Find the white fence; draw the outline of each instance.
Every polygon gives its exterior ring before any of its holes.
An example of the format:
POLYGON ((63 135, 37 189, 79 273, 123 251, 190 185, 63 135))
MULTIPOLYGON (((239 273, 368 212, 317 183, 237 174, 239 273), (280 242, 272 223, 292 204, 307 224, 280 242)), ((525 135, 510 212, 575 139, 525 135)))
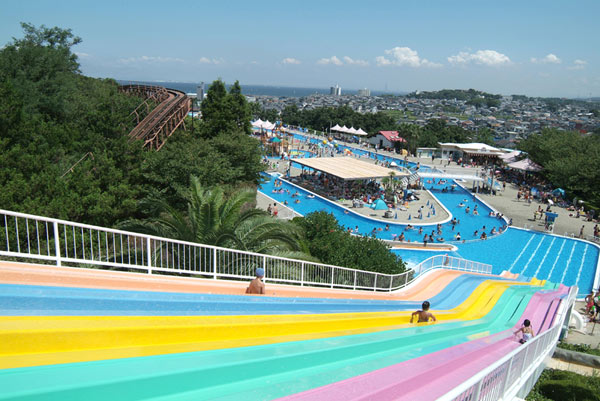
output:
POLYGON ((398 275, 391 275, 285 258, 182 241, 14 212, 0 209, 0 257, 7 260, 50 263, 60 266, 83 266, 119 270, 141 271, 150 274, 178 274, 217 279, 253 279, 256 268, 263 268, 265 272, 265 281, 298 285, 378 291, 392 291, 406 286, 418 275, 434 268, 443 268, 491 274, 491 266, 448 256, 435 256, 424 261, 414 269, 398 275))
POLYGON ((518 396, 523 398, 532 388, 544 367, 543 363, 545 358, 552 355, 564 325, 575 300, 578 288, 572 287, 567 298, 562 301, 552 328, 534 338, 491 365, 443 396, 439 400, 475 401, 482 400, 511 400, 518 396))

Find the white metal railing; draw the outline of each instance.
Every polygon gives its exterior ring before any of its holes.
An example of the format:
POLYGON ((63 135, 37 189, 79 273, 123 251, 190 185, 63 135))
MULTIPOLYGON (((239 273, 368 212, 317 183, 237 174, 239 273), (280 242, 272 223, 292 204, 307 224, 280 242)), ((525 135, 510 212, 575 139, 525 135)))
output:
POLYGON ((573 306, 577 292, 577 287, 571 287, 568 297, 562 301, 552 327, 519 347, 438 399, 443 401, 450 400, 468 401, 489 400, 510 400, 518 395, 524 397, 533 386, 543 367, 544 359, 553 353, 569 312, 573 306))
POLYGON ((204 277, 231 279, 249 279, 254 277, 256 268, 263 268, 265 272, 265 281, 301 285, 379 291, 392 291, 406 286, 418 275, 434 268, 443 268, 486 273, 491 273, 492 266, 448 256, 435 256, 424 261, 413 270, 400 274, 392 275, 261 254, 171 239, 20 213, 0 209, 0 255, 3 259, 28 262, 41 261, 59 266, 91 266, 99 268, 127 269, 151 274, 162 273, 178 273, 204 277))
POLYGON ((413 269, 418 277, 419 276, 429 270, 436 268, 441 268, 473 272, 488 274, 492 274, 492 265, 482 263, 445 255, 437 255, 432 257, 431 257, 422 262, 413 269))

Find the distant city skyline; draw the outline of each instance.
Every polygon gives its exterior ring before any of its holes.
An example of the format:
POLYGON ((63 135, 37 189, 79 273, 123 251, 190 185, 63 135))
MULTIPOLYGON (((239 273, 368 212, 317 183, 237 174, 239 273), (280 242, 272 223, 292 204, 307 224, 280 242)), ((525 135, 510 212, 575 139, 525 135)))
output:
POLYGON ((58 2, 33 0, 4 4, 0 17, 0 46, 21 35, 20 21, 72 29, 84 41, 73 49, 79 57, 82 72, 88 76, 145 81, 208 82, 218 78, 254 85, 327 88, 337 84, 342 88, 397 92, 472 88, 493 93, 585 98, 600 96, 600 36, 596 31, 596 16, 600 14, 600 2, 592 0, 519 2, 512 0, 494 4, 472 0, 457 2, 435 0, 428 2, 379 1, 376 7, 357 1, 339 1, 319 2, 313 0, 291 3, 271 1, 245 2, 179 2, 175 7, 155 0, 120 2, 115 1, 93 2, 69 0, 58 2))

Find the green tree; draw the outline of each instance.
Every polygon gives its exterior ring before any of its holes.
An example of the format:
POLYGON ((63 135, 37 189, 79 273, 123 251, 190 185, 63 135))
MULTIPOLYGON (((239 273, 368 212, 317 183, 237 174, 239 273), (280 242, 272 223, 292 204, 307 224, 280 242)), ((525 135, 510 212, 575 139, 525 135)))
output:
POLYGON ((250 121, 252 116, 250 108, 246 99, 242 92, 239 81, 236 81, 231 87, 229 91, 227 106, 229 108, 233 118, 233 122, 238 130, 248 135, 252 134, 250 121))
POLYGON ((235 189, 227 196, 221 187, 204 188, 197 177, 192 177, 190 187, 186 197, 188 201, 186 212, 182 212, 174 208, 162 199, 147 199, 142 206, 151 211, 155 216, 142 221, 134 220, 125 221, 120 226, 134 231, 158 236, 205 244, 233 248, 242 250, 297 258, 312 259, 301 251, 300 239, 302 231, 294 223, 273 218, 264 211, 252 207, 256 196, 255 191, 248 189, 235 189))
POLYGON ((190 128, 192 124, 186 124, 186 130, 180 129, 168 140, 159 152, 148 152, 142 165, 142 171, 147 190, 146 195, 154 198, 158 196, 178 210, 185 210, 187 203, 185 194, 190 185, 190 177, 195 176, 199 179, 202 185, 208 187, 219 185, 224 186, 253 186, 257 185, 264 167, 261 162, 262 151, 258 140, 245 134, 235 131, 223 131, 211 139, 202 134, 203 127, 192 132, 190 128))
POLYGON ((571 131, 562 131, 554 129, 544 129, 540 133, 532 135, 520 142, 519 148, 527 153, 532 160, 543 167, 542 175, 551 183, 557 187, 563 187, 569 195, 576 196, 589 202, 596 207, 600 207, 600 189, 597 184, 600 180, 600 171, 597 167, 600 163, 600 140, 595 136, 584 136, 577 132, 571 131))
POLYGON ((350 234, 340 226, 336 218, 330 213, 323 211, 309 213, 303 218, 297 218, 293 220, 304 229, 306 245, 311 255, 319 259, 324 263, 365 270, 389 274, 396 274, 404 272, 406 268, 403 261, 390 251, 389 247, 382 241, 371 237, 354 236, 350 234))
POLYGON ((134 214, 141 190, 140 167, 143 153, 139 143, 130 142, 125 133, 133 127, 129 114, 141 100, 118 93, 116 81, 87 78, 80 74, 76 56, 70 49, 81 41, 68 30, 23 24, 24 38, 15 39, 0 50, 0 188, 0 206, 7 209, 83 221, 94 224, 110 225, 117 220, 134 214))
POLYGON ((234 118, 229 105, 227 91, 224 82, 219 79, 214 81, 209 87, 205 98, 201 104, 202 120, 203 125, 202 133, 208 138, 216 137, 220 132, 229 130, 235 128, 234 118))
POLYGON ((493 131, 488 128, 484 127, 479 129, 478 130, 473 137, 474 142, 482 143, 494 146, 494 135, 493 131))
MULTIPOLYGON (((418 147, 423 146, 421 141, 423 133, 423 129, 419 126, 414 124, 401 124, 398 128, 399 136, 403 137, 407 142, 407 148, 410 153, 415 154, 418 147)), ((435 145, 437 148, 437 143, 435 145)))

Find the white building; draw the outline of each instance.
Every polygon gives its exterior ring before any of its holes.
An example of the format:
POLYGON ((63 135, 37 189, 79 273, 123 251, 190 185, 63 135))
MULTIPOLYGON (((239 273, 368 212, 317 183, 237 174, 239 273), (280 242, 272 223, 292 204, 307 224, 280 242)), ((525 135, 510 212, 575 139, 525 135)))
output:
POLYGON ((336 84, 335 86, 330 87, 330 95, 339 96, 341 96, 341 87, 338 87, 340 86, 336 84))
POLYGON ((440 155, 442 159, 447 159, 458 160, 459 158, 466 159, 471 159, 474 157, 488 157, 492 158, 497 157, 505 153, 502 150, 483 143, 468 143, 464 144, 452 143, 437 143, 440 147, 441 151, 440 155))
POLYGON ((359 89, 358 92, 358 96, 370 96, 371 94, 369 89, 367 88, 363 88, 365 89, 359 89))
POLYGON ((401 143, 406 141, 405 139, 399 136, 397 131, 380 131, 375 135, 368 139, 369 143, 378 147, 379 149, 384 148, 389 148, 394 147, 395 142, 401 143))
POLYGON ((205 95, 205 87, 204 82, 202 82, 197 86, 196 99, 200 102, 204 99, 205 95))

